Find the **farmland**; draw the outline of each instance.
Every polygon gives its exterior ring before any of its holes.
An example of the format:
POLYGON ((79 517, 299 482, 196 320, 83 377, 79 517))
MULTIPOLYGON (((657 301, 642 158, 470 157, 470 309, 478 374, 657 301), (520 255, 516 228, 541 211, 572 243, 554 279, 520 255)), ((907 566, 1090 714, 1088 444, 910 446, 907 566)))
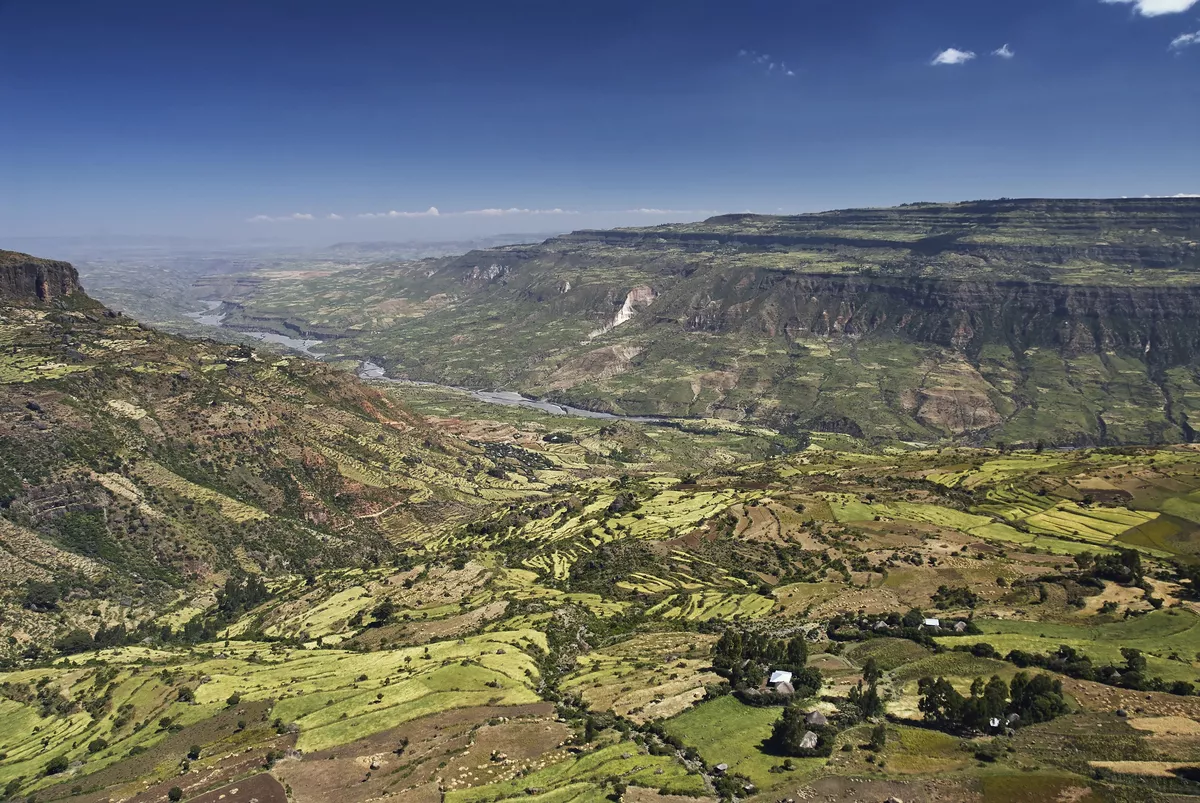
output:
POLYGON ((301 803, 364 803, 371 800, 681 803, 690 800, 860 799, 1033 800, 1049 790, 1063 799, 1132 801, 1196 791, 1178 770, 1200 757, 1200 574, 1200 451, 1189 445, 1137 448, 983 448, 706 419, 640 421, 578 418, 484 404, 448 389, 360 382, 332 367, 234 344, 180 341, 97 312, 5 313, 0 338, 38 344, 0 362, 0 578, 0 788, 9 800, 161 803, 178 787, 184 801, 235 800, 248 790, 301 803), (1007 728, 950 725, 930 714, 929 684, 971 700, 992 678, 1014 690, 1021 670, 1063 684, 1049 719, 1007 728), (821 734, 820 750, 790 745, 785 732, 798 713, 821 734), (730 643, 760 652, 725 661, 730 643), (766 683, 782 665, 793 680, 766 683))

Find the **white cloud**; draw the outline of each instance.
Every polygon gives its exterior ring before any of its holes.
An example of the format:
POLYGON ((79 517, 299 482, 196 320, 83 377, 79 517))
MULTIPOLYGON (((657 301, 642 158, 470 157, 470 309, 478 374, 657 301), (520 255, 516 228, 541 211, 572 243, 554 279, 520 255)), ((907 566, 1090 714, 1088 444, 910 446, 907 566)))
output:
POLYGON ((1151 17, 1184 12, 1196 5, 1200 0, 1101 0, 1107 4, 1122 4, 1133 5, 1138 13, 1147 17, 1151 17))
POLYGON ((565 215, 580 214, 576 211, 560 209, 562 208, 544 209, 512 208, 503 209, 499 208, 489 208, 477 210, 469 210, 453 214, 480 216, 534 215, 565 215))
POLYGON ((1170 49, 1176 50, 1180 50, 1187 47, 1195 45, 1200 45, 1200 30, 1194 33, 1184 34, 1177 37, 1171 42, 1170 49))
POLYGON ((428 210, 415 212, 394 210, 380 213, 362 213, 357 216, 363 219, 389 219, 476 216, 495 217, 517 215, 574 215, 580 212, 558 208, 540 209, 524 208, 491 208, 446 212, 442 212, 437 208, 431 206, 428 210))
POLYGON ((359 214, 358 217, 366 219, 379 218, 413 218, 436 217, 440 216, 439 210, 432 206, 422 212, 397 211, 393 210, 381 213, 367 213, 359 214))
POLYGON ((330 213, 327 219, 335 221, 342 220, 343 218, 342 216, 336 213, 330 213))
POLYGON ((275 217, 267 215, 257 215, 248 219, 249 222, 277 222, 300 221, 309 221, 314 220, 314 215, 307 213, 297 213, 289 215, 275 217))
POLYGON ((992 55, 1005 59, 1011 59, 1015 57, 1015 53, 1006 42, 1002 47, 992 51, 992 55))
POLYGON ((935 56, 931 63, 933 66, 954 65, 960 65, 976 58, 976 53, 969 51, 965 51, 954 48, 948 48, 935 56))
POLYGON ((737 54, 739 58, 748 60, 750 64, 765 67, 765 75, 772 75, 776 74, 784 76, 795 77, 795 72, 788 67, 785 60, 777 60, 768 53, 760 53, 755 50, 740 49, 737 54))
POLYGON ((633 214, 653 216, 676 216, 699 215, 714 215, 720 213, 715 210, 686 210, 651 208, 636 208, 632 209, 621 210, 615 214, 633 214))

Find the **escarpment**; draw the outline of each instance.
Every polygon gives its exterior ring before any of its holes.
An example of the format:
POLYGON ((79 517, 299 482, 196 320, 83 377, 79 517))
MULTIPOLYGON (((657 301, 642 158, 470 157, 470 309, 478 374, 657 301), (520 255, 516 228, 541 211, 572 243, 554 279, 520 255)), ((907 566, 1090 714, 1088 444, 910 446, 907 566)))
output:
POLYGON ((76 269, 69 263, 39 258, 16 252, 0 250, 0 296, 7 301, 30 303, 45 303, 73 296, 83 297, 76 269))
POLYGON ((463 386, 515 390, 594 410, 628 414, 725 418, 925 441, 946 437, 1056 443, 1153 443, 1191 439, 1200 416, 1200 198, 1090 200, 1023 199, 849 210, 790 216, 740 214, 647 228, 573 232, 538 243, 477 250, 461 256, 371 267, 285 286, 259 273, 261 284, 238 299, 246 315, 339 331, 338 352, 383 364, 393 375, 463 386))

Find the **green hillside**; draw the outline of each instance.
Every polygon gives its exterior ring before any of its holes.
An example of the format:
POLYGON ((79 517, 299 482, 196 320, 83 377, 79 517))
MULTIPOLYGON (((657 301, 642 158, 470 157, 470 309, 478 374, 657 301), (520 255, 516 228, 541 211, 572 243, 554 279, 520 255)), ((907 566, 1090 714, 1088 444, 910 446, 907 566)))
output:
POLYGON ((88 299, 70 266, 0 253, 13 266, 0 307, 0 781, 3 799, 26 801, 298 801, 627 801, 631 803, 860 799, 1177 801, 1193 794, 1200 743, 1200 453, 1189 445, 1063 450, 932 446, 717 419, 611 420, 484 404, 463 392, 410 384, 369 386, 336 366, 243 346, 177 338, 148 329, 88 299))

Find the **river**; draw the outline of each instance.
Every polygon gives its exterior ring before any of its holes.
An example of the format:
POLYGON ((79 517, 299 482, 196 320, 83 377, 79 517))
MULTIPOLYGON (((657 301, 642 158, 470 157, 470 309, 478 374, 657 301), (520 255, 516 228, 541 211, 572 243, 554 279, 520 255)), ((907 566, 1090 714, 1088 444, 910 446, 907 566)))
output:
MULTIPOLYGON (((387 377, 384 368, 370 361, 363 361, 358 371, 360 379, 432 388, 464 394, 484 403, 506 406, 519 406, 557 415, 609 420, 624 420, 645 423, 652 423, 663 419, 652 417, 626 416, 588 410, 525 397, 518 393, 510 391, 486 391, 387 377)), ((317 359, 324 356, 313 350, 322 345, 323 340, 299 339, 272 332, 235 330, 242 334, 267 342, 283 346, 317 359)), ((222 301, 206 301, 207 309, 186 314, 203 326, 224 327, 225 314, 220 312, 222 301)))
POLYGON ((622 420, 646 423, 653 423, 664 419, 653 417, 620 415, 583 409, 542 400, 532 399, 511 391, 485 391, 418 381, 389 378, 382 367, 370 361, 364 361, 359 368, 358 375, 361 379, 432 388, 465 394, 481 402, 506 406, 518 406, 537 410, 551 414, 609 420, 622 420))
MULTIPOLYGON (((322 345, 323 341, 312 339, 299 339, 272 332, 235 330, 242 334, 263 341, 286 347, 302 353, 308 356, 319 359, 322 355, 312 349, 322 345)), ((187 313, 187 316, 206 326, 223 327, 225 313, 218 312, 222 303, 218 301, 207 301, 208 309, 200 312, 187 313)))

